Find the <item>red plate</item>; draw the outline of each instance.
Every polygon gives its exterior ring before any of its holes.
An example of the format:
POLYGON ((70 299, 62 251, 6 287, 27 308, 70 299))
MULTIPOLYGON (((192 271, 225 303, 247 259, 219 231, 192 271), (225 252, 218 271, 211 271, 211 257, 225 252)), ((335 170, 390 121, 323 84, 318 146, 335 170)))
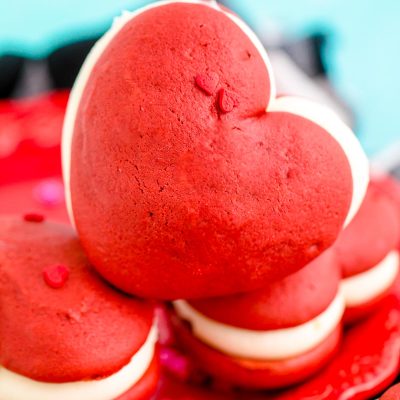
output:
MULTIPOLYGON (((379 310, 368 319, 346 331, 343 343, 339 352, 330 365, 314 377, 303 384, 289 390, 273 394, 238 393, 234 394, 214 391, 206 387, 198 387, 184 383, 191 370, 189 361, 173 349, 164 345, 164 376, 160 384, 159 392, 154 400, 297 400, 317 400, 330 399, 334 400, 367 399, 377 395, 390 385, 399 373, 400 365, 400 280, 392 295, 386 299, 379 310)), ((61 92, 41 96, 37 98, 15 102, 0 102, 0 213, 13 213, 40 212, 52 219, 66 221, 67 217, 63 200, 60 173, 60 142, 62 119, 68 94, 61 92)), ((398 186, 391 181, 386 190, 398 190, 398 186)), ((164 333, 163 343, 172 343, 167 331, 164 333)))

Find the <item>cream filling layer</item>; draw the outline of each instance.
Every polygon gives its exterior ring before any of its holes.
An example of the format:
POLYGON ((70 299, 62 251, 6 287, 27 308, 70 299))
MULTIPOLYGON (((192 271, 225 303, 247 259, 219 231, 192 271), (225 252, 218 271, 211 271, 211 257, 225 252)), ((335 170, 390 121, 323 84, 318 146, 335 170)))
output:
POLYGON ((385 258, 375 266, 368 270, 347 278, 342 279, 341 286, 347 307, 355 307, 367 303, 386 291, 394 282, 399 272, 399 251, 394 250, 389 252, 385 258))
POLYGON ((153 8, 175 3, 184 3, 197 4, 213 8, 224 14, 241 28, 243 32, 247 35, 259 52, 264 62, 270 78, 270 84, 271 88, 270 101, 274 99, 276 94, 275 83, 273 76, 272 67, 267 54, 263 46, 253 31, 238 17, 221 9, 215 0, 208 1, 200 0, 166 0, 153 3, 134 12, 125 12, 119 17, 115 18, 113 25, 94 46, 87 57, 78 75, 70 94, 64 122, 62 140, 62 165, 65 188, 66 205, 71 223, 74 225, 74 219, 71 201, 70 186, 70 177, 71 149, 73 137, 75 121, 81 98, 92 71, 99 58, 112 40, 128 22, 142 13, 147 11, 153 8))
POLYGON ((145 343, 132 358, 128 364, 114 374, 103 379, 88 381, 84 381, 61 383, 49 383, 36 381, 13 372, 0 366, 0 400, 71 400, 75 399, 94 400, 113 400, 132 388, 143 376, 148 369, 152 361, 154 356, 158 333, 155 324, 150 331, 145 343))
POLYGON ((339 291, 335 298, 325 311, 306 323, 294 327, 265 331, 249 330, 228 325, 209 318, 200 313, 183 300, 178 300, 173 303, 177 314, 182 319, 191 323, 193 335, 203 342, 221 352, 231 356, 257 360, 279 360, 297 356, 314 348, 330 335, 339 324, 342 318, 345 306, 343 294, 339 291))

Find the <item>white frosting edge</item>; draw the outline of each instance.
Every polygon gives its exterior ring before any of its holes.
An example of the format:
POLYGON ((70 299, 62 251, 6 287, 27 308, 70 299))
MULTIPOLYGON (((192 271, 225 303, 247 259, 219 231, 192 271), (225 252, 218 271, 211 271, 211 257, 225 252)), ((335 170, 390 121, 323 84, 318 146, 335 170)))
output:
POLYGON ((223 12, 246 34, 258 51, 266 66, 268 72, 270 87, 270 93, 269 102, 265 110, 269 110, 270 106, 276 97, 276 86, 273 69, 271 62, 267 53, 263 45, 257 36, 245 22, 236 15, 220 10, 223 12))
POLYGON ((335 298, 325 311, 306 323, 293 327, 282 329, 263 331, 249 330, 228 325, 209 318, 197 311, 184 300, 178 300, 173 303, 177 314, 181 318, 191 323, 193 335, 201 341, 225 354, 236 357, 258 360, 282 360, 300 355, 314 348, 330 335, 341 321, 345 307, 343 294, 339 291, 335 298))
POLYGON ((347 278, 342 279, 341 284, 341 289, 344 295, 347 308, 348 307, 356 307, 367 303, 385 292, 394 282, 399 273, 399 266, 400 256, 398 250, 390 251, 385 258, 372 268, 368 270, 347 278))
POLYGON ((223 13, 231 19, 249 38, 259 52, 265 63, 269 76, 271 89, 270 92, 270 104, 275 97, 276 91, 272 67, 266 51, 260 41, 255 34, 240 18, 221 9, 215 0, 208 1, 200 0, 166 0, 150 4, 133 12, 123 12, 121 16, 115 18, 112 27, 96 43, 89 53, 78 75, 71 91, 66 111, 63 128, 62 141, 62 166, 65 189, 65 196, 66 206, 71 223, 75 226, 71 199, 70 184, 71 149, 74 131, 75 119, 79 106, 82 95, 91 73, 95 65, 108 45, 112 40, 128 22, 142 13, 156 7, 162 6, 175 3, 185 3, 198 4, 210 7, 223 13))
POLYGON ((11 371, 3 367, 0 367, 0 400, 70 400, 74 399, 95 400, 111 400, 116 398, 123 394, 133 387, 144 375, 148 369, 153 359, 158 335, 157 327, 154 324, 150 331, 145 343, 132 358, 128 364, 114 374, 103 379, 88 381, 84 381, 61 383, 49 383, 36 381, 11 371))
POLYGON ((353 184, 353 191, 352 200, 344 226, 347 226, 354 217, 359 209, 362 203, 366 193, 369 181, 369 163, 360 143, 352 131, 332 110, 327 107, 304 98, 292 96, 284 96, 276 99, 270 106, 269 112, 286 112, 303 117, 313 122, 321 127, 329 133, 339 144, 343 150, 348 160, 351 169, 353 184))

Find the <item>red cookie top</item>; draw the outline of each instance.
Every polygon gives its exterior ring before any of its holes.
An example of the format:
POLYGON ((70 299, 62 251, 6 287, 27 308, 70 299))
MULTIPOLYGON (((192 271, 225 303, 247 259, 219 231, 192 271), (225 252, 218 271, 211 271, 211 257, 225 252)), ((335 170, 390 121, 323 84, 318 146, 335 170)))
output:
POLYGON ((278 282, 273 283, 264 289, 250 293, 218 298, 190 301, 191 305, 203 314, 213 319, 226 324, 252 330, 269 330, 293 327, 304 323, 312 319, 324 311, 330 304, 336 296, 340 279, 340 271, 335 254, 329 249, 302 269, 278 282))
POLYGON ((395 249, 399 241, 400 235, 400 226, 399 213, 393 200, 373 182, 371 182, 368 189, 365 199, 358 213, 346 229, 342 232, 334 246, 337 253, 342 269, 343 276, 348 277, 367 270, 373 267, 381 261, 390 251, 395 249))
MULTIPOLYGON (((391 198, 395 205, 398 212, 398 219, 400 222, 400 181, 396 178, 390 175, 379 174, 379 176, 374 176, 374 184, 380 188, 387 196, 391 198)), ((398 240, 397 248, 400 249, 400 234, 398 240)))
POLYGON ((100 54, 87 81, 79 80, 72 96, 79 104, 76 115, 66 117, 72 129, 71 148, 64 146, 66 175, 71 195, 73 215, 82 243, 91 261, 105 278, 121 289, 145 297, 170 298, 206 297, 252 290, 297 270, 330 246, 336 238, 347 215, 352 197, 353 183, 349 162, 340 144, 321 126, 299 115, 281 110, 265 111, 273 95, 271 77, 261 53, 245 31, 222 11, 202 4, 174 3, 151 8, 130 19, 114 37, 106 36, 90 57, 81 76, 85 76, 96 55, 100 54), (98 51, 110 39, 103 52, 98 51))
POLYGON ((386 391, 380 399, 381 400, 399 400, 400 398, 400 384, 398 384, 393 386, 387 391, 386 391))
POLYGON ((50 382, 62 382, 95 379, 113 374, 129 362, 132 357, 144 343, 152 325, 153 307, 141 301, 130 298, 114 290, 98 277, 89 264, 72 229, 68 226, 44 221, 27 216, 25 220, 21 218, 2 217, 0 224, 0 365, 15 372, 36 380, 50 382))

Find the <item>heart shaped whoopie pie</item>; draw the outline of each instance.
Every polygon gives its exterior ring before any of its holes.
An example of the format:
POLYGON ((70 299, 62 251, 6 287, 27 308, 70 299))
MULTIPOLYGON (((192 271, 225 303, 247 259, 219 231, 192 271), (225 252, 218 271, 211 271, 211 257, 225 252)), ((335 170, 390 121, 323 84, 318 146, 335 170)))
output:
POLYGON ((96 400, 149 399, 156 390, 159 376, 157 345, 157 328, 154 321, 154 304, 127 296, 115 290, 100 278, 88 261, 72 228, 67 225, 46 221, 40 214, 27 214, 22 218, 3 215, 0 220, 0 399, 21 400, 68 400, 75 399, 96 400))
POLYGON ((89 258, 103 276, 122 290, 142 296, 168 299, 205 297, 253 290, 299 269, 333 243, 345 222, 351 219, 362 201, 368 181, 368 162, 352 132, 329 110, 305 99, 286 96, 276 99, 273 77, 267 55, 257 38, 239 18, 212 2, 181 1, 156 3, 133 14, 126 13, 115 22, 112 28, 96 45, 83 66, 70 98, 64 129, 63 146, 63 167, 70 213, 89 258))

